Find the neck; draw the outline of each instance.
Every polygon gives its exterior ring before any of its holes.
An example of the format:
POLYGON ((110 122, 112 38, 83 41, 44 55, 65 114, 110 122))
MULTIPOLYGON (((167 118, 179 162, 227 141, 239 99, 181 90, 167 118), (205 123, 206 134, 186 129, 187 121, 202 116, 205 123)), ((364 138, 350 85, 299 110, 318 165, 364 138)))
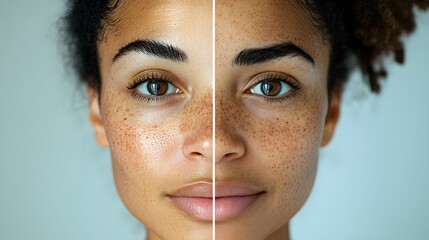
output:
POLYGON ((289 229, 288 224, 286 224, 279 229, 274 232, 265 239, 266 240, 289 240, 289 229))
POLYGON ((148 240, 161 240, 161 238, 157 235, 151 231, 147 230, 147 234, 145 239, 148 240))

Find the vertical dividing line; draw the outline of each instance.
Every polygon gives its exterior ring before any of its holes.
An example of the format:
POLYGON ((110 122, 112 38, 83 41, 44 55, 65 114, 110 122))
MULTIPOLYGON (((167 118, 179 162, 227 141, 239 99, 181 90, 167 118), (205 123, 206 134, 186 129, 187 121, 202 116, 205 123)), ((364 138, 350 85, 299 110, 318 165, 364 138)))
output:
POLYGON ((216 239, 215 228, 215 213, 216 209, 215 200, 215 146, 215 92, 215 0, 212 0, 212 110, 213 108, 212 117, 212 152, 212 239, 214 240, 216 239))

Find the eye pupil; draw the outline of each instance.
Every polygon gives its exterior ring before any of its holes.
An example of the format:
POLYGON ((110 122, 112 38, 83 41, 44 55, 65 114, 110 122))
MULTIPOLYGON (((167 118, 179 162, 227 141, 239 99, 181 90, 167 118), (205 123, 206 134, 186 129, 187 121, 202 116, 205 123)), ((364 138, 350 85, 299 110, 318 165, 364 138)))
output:
POLYGON ((168 84, 167 82, 154 80, 155 81, 152 81, 148 82, 147 87, 148 92, 153 95, 163 95, 167 92, 168 88, 168 84))
POLYGON ((280 93, 282 88, 281 84, 277 81, 268 80, 261 83, 261 91, 264 95, 269 96, 276 96, 280 93))

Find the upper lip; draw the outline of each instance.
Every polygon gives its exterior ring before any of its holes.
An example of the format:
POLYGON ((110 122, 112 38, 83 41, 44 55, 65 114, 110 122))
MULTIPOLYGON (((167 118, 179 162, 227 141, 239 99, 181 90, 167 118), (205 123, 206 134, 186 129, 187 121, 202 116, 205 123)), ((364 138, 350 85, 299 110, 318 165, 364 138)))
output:
POLYGON ((253 195, 265 192, 266 191, 264 191, 258 187, 248 183, 225 182, 224 182, 217 182, 215 186, 216 192, 216 197, 229 197, 248 196, 253 195))
MULTIPOLYGON (((261 193, 266 192, 261 189, 251 184, 246 183, 230 182, 216 182, 215 187, 215 197, 234 197, 255 195, 261 193)), ((172 197, 186 197, 213 198, 213 184, 210 182, 196 182, 184 186, 166 195, 172 197)))

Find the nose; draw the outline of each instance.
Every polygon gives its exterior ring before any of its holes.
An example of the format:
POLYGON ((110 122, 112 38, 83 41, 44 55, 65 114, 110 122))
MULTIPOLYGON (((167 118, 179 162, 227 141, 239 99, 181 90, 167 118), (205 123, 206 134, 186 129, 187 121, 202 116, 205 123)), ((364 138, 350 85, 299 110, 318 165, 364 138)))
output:
POLYGON ((184 120, 180 127, 185 134, 184 142, 182 148, 183 155, 188 159, 193 160, 205 160, 211 163, 213 158, 213 148, 215 148, 215 163, 218 164, 225 161, 230 161, 244 157, 246 147, 244 139, 240 134, 240 129, 243 129, 244 122, 243 118, 245 114, 241 114, 232 104, 217 98, 216 100, 215 127, 215 145, 213 145, 213 110, 211 97, 206 97, 204 101, 199 101, 192 106, 190 106, 184 111, 182 119, 184 120))
POLYGON ((182 152, 186 159, 193 160, 204 160, 212 163, 213 145, 213 111, 211 93, 199 99, 196 99, 185 108, 181 117, 181 133, 184 137, 182 148, 182 152))
POLYGON ((230 103, 219 98, 220 99, 216 99, 215 132, 215 163, 217 164, 242 158, 245 153, 245 143, 243 137, 239 135, 242 128, 243 121, 241 121, 242 114, 230 103))
POLYGON ((207 138, 203 138, 196 136, 192 138, 186 138, 182 148, 183 155, 188 159, 193 160, 203 160, 210 161, 212 158, 212 153, 213 153, 212 149, 213 147, 212 140, 207 138))
POLYGON ((229 161, 239 159, 244 155, 245 151, 245 146, 241 137, 237 136, 233 136, 230 131, 225 131, 223 127, 217 128, 216 126, 216 131, 215 138, 216 136, 215 153, 215 163, 218 164, 225 161, 229 161))

